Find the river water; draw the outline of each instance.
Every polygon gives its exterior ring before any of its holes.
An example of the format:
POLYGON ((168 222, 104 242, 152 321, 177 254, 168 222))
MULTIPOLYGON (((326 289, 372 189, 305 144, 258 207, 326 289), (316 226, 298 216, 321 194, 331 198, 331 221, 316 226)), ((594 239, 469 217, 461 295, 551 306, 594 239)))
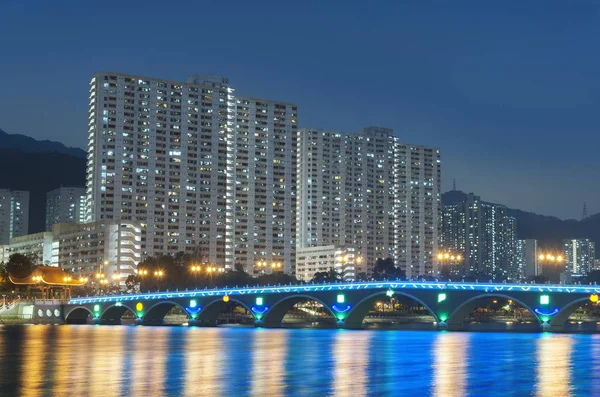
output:
POLYGON ((0 326, 0 396, 262 396, 485 396, 583 396, 600 395, 600 334, 582 334, 400 331, 360 331, 313 329, 279 329, 64 325, 0 326))

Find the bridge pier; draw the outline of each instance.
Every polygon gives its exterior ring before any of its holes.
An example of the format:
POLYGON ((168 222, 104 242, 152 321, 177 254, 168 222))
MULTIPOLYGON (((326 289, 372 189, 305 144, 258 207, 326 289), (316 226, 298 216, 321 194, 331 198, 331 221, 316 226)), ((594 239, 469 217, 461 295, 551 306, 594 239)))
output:
POLYGON ((565 330, 564 324, 558 325, 549 324, 547 323, 543 323, 541 327, 543 332, 552 332, 557 333, 564 332, 565 330))

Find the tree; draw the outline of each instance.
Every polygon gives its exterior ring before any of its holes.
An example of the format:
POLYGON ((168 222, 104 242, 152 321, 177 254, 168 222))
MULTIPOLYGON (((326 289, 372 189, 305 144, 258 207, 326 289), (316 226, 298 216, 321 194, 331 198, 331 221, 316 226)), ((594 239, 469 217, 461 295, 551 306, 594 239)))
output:
POLYGON ((137 277, 134 275, 129 275, 125 281, 126 288, 131 291, 138 282, 137 277))
POLYGON ((392 258, 385 259, 377 259, 374 269, 373 276, 376 280, 391 279, 401 279, 406 277, 405 272, 401 269, 395 265, 392 258))
POLYGON ((311 283, 319 284, 322 283, 329 283, 338 281, 340 278, 337 272, 332 268, 329 271, 325 272, 316 272, 313 276, 311 283))
POLYGON ((21 254, 15 253, 10 256, 8 261, 5 266, 6 273, 17 278, 24 278, 30 275, 34 270, 36 266, 34 264, 27 256, 21 254))

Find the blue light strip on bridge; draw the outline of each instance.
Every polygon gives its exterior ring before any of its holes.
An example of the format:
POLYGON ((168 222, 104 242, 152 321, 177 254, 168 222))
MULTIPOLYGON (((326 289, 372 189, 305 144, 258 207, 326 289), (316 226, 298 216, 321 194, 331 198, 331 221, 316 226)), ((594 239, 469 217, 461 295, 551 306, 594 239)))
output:
POLYGON ((488 283, 453 283, 406 281, 388 281, 384 282, 365 282, 310 285, 264 286, 260 287, 212 289, 172 292, 161 292, 142 294, 106 296, 100 296, 80 298, 72 298, 68 304, 77 305, 95 303, 123 301, 155 300, 181 298, 204 297, 219 297, 225 295, 233 296, 251 294, 304 293, 308 292, 358 290, 372 289, 417 290, 467 290, 482 291, 490 293, 522 292, 559 293, 580 293, 585 294, 600 293, 600 286, 553 285, 488 283))

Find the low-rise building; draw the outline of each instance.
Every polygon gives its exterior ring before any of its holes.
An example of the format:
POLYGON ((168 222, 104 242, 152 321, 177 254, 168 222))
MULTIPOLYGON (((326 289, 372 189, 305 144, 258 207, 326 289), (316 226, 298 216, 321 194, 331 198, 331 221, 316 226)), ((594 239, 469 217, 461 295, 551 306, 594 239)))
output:
POLYGON ((44 232, 10 238, 9 255, 17 253, 22 254, 30 258, 34 264, 48 266, 57 266, 57 264, 52 262, 52 246, 53 238, 52 233, 44 232))
POLYGON ((342 249, 332 245, 325 246, 309 247, 297 249, 296 254, 296 279, 308 282, 312 280, 315 274, 321 272, 328 272, 334 268, 340 279, 346 281, 352 281, 356 279, 356 267, 362 262, 362 258, 357 254, 357 250, 353 249, 342 249))
POLYGON ((110 280, 118 280, 122 286, 128 276, 137 273, 137 264, 141 261, 142 248, 141 243, 142 231, 141 226, 137 223, 129 221, 108 220, 82 224, 60 223, 53 226, 53 244, 52 253, 53 261, 66 270, 82 276, 100 273, 110 280))

